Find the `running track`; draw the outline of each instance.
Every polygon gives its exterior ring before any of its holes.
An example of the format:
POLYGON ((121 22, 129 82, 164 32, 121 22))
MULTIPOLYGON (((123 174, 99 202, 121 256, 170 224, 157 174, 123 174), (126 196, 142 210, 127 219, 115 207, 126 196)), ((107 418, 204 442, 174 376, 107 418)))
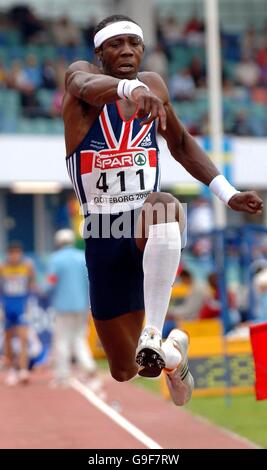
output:
POLYGON ((178 449, 234 449, 242 449, 255 448, 254 444, 191 415, 182 408, 178 408, 158 397, 130 383, 117 383, 109 377, 104 377, 104 386, 107 396, 105 403, 77 380, 73 380, 72 387, 65 389, 52 389, 48 387, 49 377, 44 372, 33 376, 32 383, 27 386, 6 387, 0 383, 0 449, 7 449, 114 449, 145 449, 149 448, 178 449))

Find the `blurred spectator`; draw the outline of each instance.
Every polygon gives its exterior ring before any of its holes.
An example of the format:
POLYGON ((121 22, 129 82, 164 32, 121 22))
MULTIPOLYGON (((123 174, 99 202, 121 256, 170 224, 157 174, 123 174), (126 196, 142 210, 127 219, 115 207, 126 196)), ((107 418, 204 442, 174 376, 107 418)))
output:
POLYGON ((180 304, 176 305, 172 305, 172 301, 169 309, 167 317, 168 319, 172 318, 176 320, 190 320, 197 319, 204 302, 208 296, 208 288, 207 283, 194 279, 193 275, 188 270, 184 269, 180 272, 179 281, 188 289, 188 293, 180 304))
POLYGON ((253 60, 255 58, 257 50, 258 50, 260 42, 259 41, 259 37, 253 25, 251 25, 244 33, 241 37, 241 51, 243 56, 247 55, 248 58, 253 60))
POLYGON ((5 354, 9 370, 5 380, 6 385, 14 385, 19 382, 27 383, 29 379, 28 362, 28 324, 26 316, 27 304, 30 293, 35 289, 35 276, 33 267, 30 261, 24 258, 22 246, 17 242, 13 242, 8 248, 6 260, 3 263, 0 268, 1 299, 4 314, 5 342, 5 354), (16 337, 19 339, 20 347, 18 354, 18 364, 16 364, 16 360, 12 344, 12 340, 16 337))
POLYGON ((196 14, 193 14, 186 24, 184 30, 185 34, 187 35, 191 33, 203 32, 204 30, 204 25, 203 21, 198 18, 196 14))
POLYGON ((46 59, 42 65, 41 70, 41 72, 42 88, 54 90, 57 86, 57 81, 56 70, 54 62, 50 59, 46 59))
POLYGON ((4 64, 0 59, 0 89, 2 88, 6 88, 8 79, 8 75, 6 70, 4 66, 4 64))
POLYGON ((259 64, 261 66, 267 62, 267 39, 266 37, 266 42, 259 50, 257 54, 256 60, 257 64, 259 64))
POLYGON ((217 273, 211 273, 208 277, 208 294, 206 300, 202 306, 199 312, 199 319, 206 319, 219 317, 221 313, 221 304, 219 291, 217 273))
MULTIPOLYGON (((217 273, 214 272, 208 275, 208 294, 200 310, 199 315, 199 319, 206 319, 217 318, 221 316, 222 305, 221 302, 217 273)), ((233 291, 229 289, 227 293, 228 312, 230 323, 231 328, 237 325, 241 321, 241 317, 236 305, 236 297, 233 291)))
POLYGON ((92 48, 94 48, 94 44, 93 40, 95 27, 97 23, 96 19, 95 18, 91 18, 88 25, 83 31, 84 40, 86 45, 92 48))
POLYGON ((56 73, 57 88, 61 88, 65 86, 65 75, 68 64, 64 57, 61 57, 57 62, 55 67, 56 73))
POLYGON ((195 95, 195 84, 193 79, 188 68, 184 68, 181 72, 178 72, 170 78, 169 87, 171 99, 179 101, 182 100, 192 100, 195 95))
MULTIPOLYGON (((251 93, 251 97, 253 101, 253 102, 261 104, 267 104, 267 85, 266 87, 262 87, 254 88, 251 93)), ((266 65, 266 86, 267 84, 267 63, 266 65)))
POLYGON ((43 109, 41 104, 34 89, 30 90, 30 89, 27 91, 21 92, 21 99, 22 115, 26 118, 35 119, 33 118, 44 117, 48 117, 47 112, 43 109))
POLYGON ((46 34, 44 25, 40 19, 36 16, 31 8, 25 5, 18 5, 11 8, 9 12, 9 17, 20 32, 25 43, 44 43, 48 39, 46 34))
POLYGON ((233 80, 227 77, 224 77, 223 82, 223 93, 224 97, 231 98, 236 98, 237 94, 237 88, 233 80))
POLYGON ((169 48, 178 44, 182 38, 183 36, 182 29, 179 24, 176 17, 171 16, 166 18, 165 18, 161 24, 160 29, 162 34, 162 38, 165 46, 169 48))
POLYGON ((222 48, 223 56, 224 60, 230 61, 231 63, 240 61, 241 54, 240 45, 240 39, 238 34, 234 32, 233 33, 228 31, 227 32, 223 31, 221 31, 221 36, 222 48))
POLYGON ((198 257, 202 256, 211 255, 212 241, 210 236, 210 232, 214 229, 214 222, 213 209, 211 204, 208 199, 202 197, 198 197, 191 205, 188 215, 188 231, 193 240, 189 240, 189 246, 191 245, 193 253, 198 257))
POLYGON ((55 365, 54 369, 55 385, 62 385, 67 384, 71 374, 71 365, 72 357, 74 356, 87 379, 94 378, 96 373, 96 365, 92 357, 87 340, 88 317, 90 306, 89 302, 88 283, 84 256, 83 252, 73 246, 75 239, 73 231, 69 229, 62 229, 55 233, 55 243, 57 250, 50 258, 48 273, 48 281, 51 291, 51 303, 55 310, 54 353, 54 357, 55 365))
POLYGON ((41 71, 38 63, 37 58, 34 54, 29 54, 26 58, 26 62, 23 68, 27 82, 33 89, 38 89, 41 85, 41 71))
POLYGON ((32 89, 32 85, 29 82, 27 78, 22 60, 16 59, 11 62, 11 67, 8 74, 8 86, 11 88, 16 89, 19 91, 23 91, 25 90, 32 89))
POLYGON ((249 120, 247 111, 241 109, 235 114, 233 123, 232 124, 230 131, 233 134, 240 136, 247 136, 251 134, 251 128, 249 120))
POLYGON ((251 59, 246 55, 244 55, 241 60, 241 62, 236 65, 235 70, 235 76, 237 83, 243 86, 250 88, 257 85, 259 83, 260 77, 260 69, 258 65, 251 59))
POLYGON ((209 114, 208 112, 204 112, 201 117, 197 127, 196 127, 198 131, 197 134, 199 135, 208 136, 210 133, 210 123, 209 114))
POLYGON ((210 202, 207 198, 200 196, 192 203, 190 209, 188 217, 188 222, 189 230, 192 234, 207 233, 213 230, 214 226, 214 221, 213 210, 212 206, 210 202))
POLYGON ((60 88, 54 91, 52 98, 51 109, 50 108, 51 117, 61 117, 61 107, 64 94, 64 88, 60 88))
POLYGON ((260 321, 265 322, 267 321, 267 269, 266 267, 264 268, 259 270, 257 273, 254 277, 253 282, 257 295, 257 316, 256 320, 260 321))
POLYGON ((36 60, 34 56, 30 56, 28 59, 28 66, 24 67, 20 60, 16 60, 12 62, 11 69, 8 76, 8 83, 10 87, 15 89, 19 92, 20 96, 22 112, 23 116, 30 118, 41 117, 47 117, 47 113, 45 111, 42 107, 37 97, 38 84, 41 80, 41 76, 37 68, 35 68, 36 60))
POLYGON ((168 79, 168 61, 165 53, 164 53, 162 45, 158 43, 154 49, 150 52, 148 54, 145 60, 145 68, 150 71, 158 73, 166 82, 168 79))
POLYGON ((204 42, 204 25, 203 21, 198 18, 194 13, 185 26, 184 33, 186 40, 187 44, 193 46, 202 46, 204 42))
POLYGON ((55 43, 60 46, 78 46, 81 42, 81 33, 79 29, 68 17, 64 16, 59 20, 54 23, 52 29, 55 43))
POLYGON ((198 57, 193 57, 191 62, 189 66, 189 70, 190 74, 194 81, 195 85, 197 88, 206 86, 205 85, 206 75, 205 68, 202 63, 200 58, 198 57))

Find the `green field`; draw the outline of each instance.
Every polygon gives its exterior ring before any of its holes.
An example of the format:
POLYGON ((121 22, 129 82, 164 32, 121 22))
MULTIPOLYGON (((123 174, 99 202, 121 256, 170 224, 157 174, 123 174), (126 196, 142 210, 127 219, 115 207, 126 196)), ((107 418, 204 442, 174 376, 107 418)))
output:
MULTIPOLYGON (((233 396, 226 400, 224 397, 199 397, 193 398, 185 408, 194 414, 200 415, 214 423, 230 430, 248 439, 261 447, 267 448, 267 401, 256 401, 254 395, 233 396)), ((139 378, 135 380, 135 384, 146 388, 155 393, 160 393, 160 383, 156 380, 148 380, 139 378)))

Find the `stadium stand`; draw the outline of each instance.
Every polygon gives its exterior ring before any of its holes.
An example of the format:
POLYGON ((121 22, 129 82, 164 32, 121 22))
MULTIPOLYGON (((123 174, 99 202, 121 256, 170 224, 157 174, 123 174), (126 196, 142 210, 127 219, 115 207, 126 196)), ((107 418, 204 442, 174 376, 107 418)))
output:
MULTIPOLYGON (((67 65, 77 58, 93 60, 92 32, 94 20, 86 26, 79 26, 66 16, 48 20, 37 17, 29 7, 13 7, 0 15, 0 133, 28 133, 53 134, 62 133, 62 126, 58 117, 60 113, 59 104, 62 93, 62 78, 67 65), (31 14, 31 23, 26 21, 27 13, 31 14)), ((249 17, 243 13, 234 17, 239 18, 234 27, 225 0, 222 4, 222 23, 221 32, 223 75, 223 112, 225 133, 230 135, 263 137, 267 135, 267 28, 265 20, 260 14, 252 16, 253 23, 249 22, 249 17)), ((197 7, 192 14, 192 2, 183 2, 178 17, 168 15, 175 2, 165 1, 157 5, 158 11, 157 45, 154 50, 147 51, 146 60, 150 68, 157 70, 166 68, 166 76, 177 113, 193 135, 206 135, 208 131, 207 119, 208 109, 208 96, 206 78, 205 27, 197 7)))

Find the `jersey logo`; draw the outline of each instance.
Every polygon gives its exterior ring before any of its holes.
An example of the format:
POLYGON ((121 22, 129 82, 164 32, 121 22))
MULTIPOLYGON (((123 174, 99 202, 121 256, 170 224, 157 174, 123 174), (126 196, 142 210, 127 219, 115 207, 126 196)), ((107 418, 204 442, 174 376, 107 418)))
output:
POLYGON ((148 134, 143 140, 140 145, 144 147, 147 147, 152 145, 151 135, 150 131, 148 134))
POLYGON ((97 155, 95 161, 95 167, 99 169, 105 170, 110 169, 124 167, 128 167, 133 166, 133 158, 132 154, 121 154, 123 155, 117 154, 119 155, 107 156, 101 156, 97 155))
POLYGON ((145 155, 142 153, 137 153, 134 158, 134 161, 136 165, 141 166, 142 166, 146 164, 146 160, 147 160, 145 155))
POLYGON ((85 174, 92 173, 94 167, 100 170, 106 170, 127 167, 131 167, 135 165, 139 166, 143 166, 147 164, 151 167, 157 167, 157 154, 156 149, 131 149, 131 151, 126 152, 116 153, 112 150, 106 150, 96 153, 93 151, 81 151, 81 160, 80 167, 81 175, 85 174))

